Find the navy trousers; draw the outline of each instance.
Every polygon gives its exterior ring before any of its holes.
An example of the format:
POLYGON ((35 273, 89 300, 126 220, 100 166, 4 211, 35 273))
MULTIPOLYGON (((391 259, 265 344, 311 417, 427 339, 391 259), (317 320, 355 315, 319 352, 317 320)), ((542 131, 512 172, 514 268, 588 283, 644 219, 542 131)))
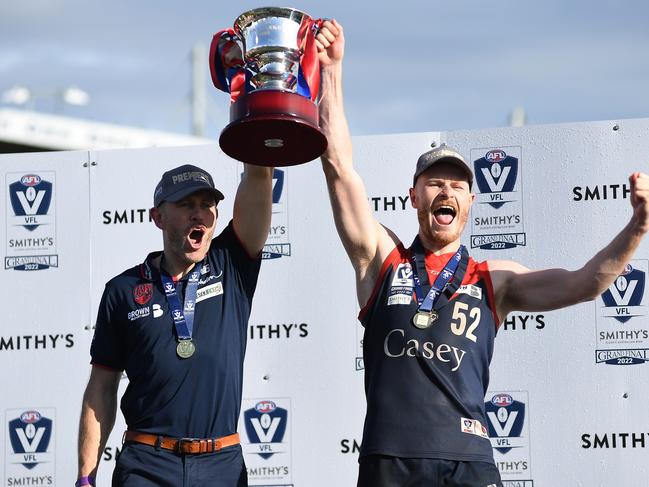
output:
POLYGON ((113 487, 192 487, 196 486, 227 487, 248 487, 247 473, 240 445, 229 447, 218 452, 195 455, 180 455, 164 449, 157 449, 152 446, 129 442, 124 444, 122 451, 117 459, 112 481, 113 487))
POLYGON ((360 459, 358 487, 503 487, 498 469, 494 464, 485 462, 467 462, 432 459, 403 458, 380 455, 369 455, 360 459))

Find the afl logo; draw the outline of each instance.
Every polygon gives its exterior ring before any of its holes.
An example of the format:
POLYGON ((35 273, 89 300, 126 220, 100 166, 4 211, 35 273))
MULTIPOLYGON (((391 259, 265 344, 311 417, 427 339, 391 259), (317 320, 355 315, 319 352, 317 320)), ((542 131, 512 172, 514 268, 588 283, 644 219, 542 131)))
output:
POLYGON ((35 411, 26 411, 21 414, 20 418, 23 423, 32 424, 37 422, 41 420, 41 415, 39 412, 35 411))
POLYGON ((499 149, 495 149, 490 151, 486 153, 485 158, 488 162, 497 163, 495 162, 500 162, 506 159, 507 155, 504 151, 499 149))
POLYGON ((255 410, 261 413, 269 413, 275 410, 277 406, 276 405, 273 401, 267 401, 262 401, 258 402, 255 406, 255 410))
POLYGON ((513 400, 512 396, 511 396, 507 394, 500 394, 493 396, 493 397, 491 401, 494 406, 502 407, 506 407, 512 405, 514 401, 513 400))
POLYGON ((21 183, 22 185, 30 187, 38 185, 41 181, 41 177, 37 175, 24 175, 21 179, 21 183))

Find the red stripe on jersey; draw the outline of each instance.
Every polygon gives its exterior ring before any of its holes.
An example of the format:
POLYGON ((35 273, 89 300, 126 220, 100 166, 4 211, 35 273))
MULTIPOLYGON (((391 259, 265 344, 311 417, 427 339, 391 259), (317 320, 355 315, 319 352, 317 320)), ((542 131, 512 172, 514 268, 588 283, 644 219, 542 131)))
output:
POLYGON ((404 256, 407 252, 402 243, 399 243, 390 253, 385 260, 377 277, 371 294, 367 302, 360 311, 358 317, 359 321, 362 321, 365 315, 374 302, 382 284, 384 276, 389 268, 400 263, 404 262, 404 256))

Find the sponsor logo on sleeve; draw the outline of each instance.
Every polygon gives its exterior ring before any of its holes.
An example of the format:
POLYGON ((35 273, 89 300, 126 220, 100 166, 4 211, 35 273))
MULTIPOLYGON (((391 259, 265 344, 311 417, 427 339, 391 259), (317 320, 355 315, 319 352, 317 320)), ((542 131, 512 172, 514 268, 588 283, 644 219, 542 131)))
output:
POLYGON ((207 299, 215 297, 223 294, 223 282, 218 282, 213 284, 205 286, 201 288, 197 291, 196 303, 203 301, 207 299))

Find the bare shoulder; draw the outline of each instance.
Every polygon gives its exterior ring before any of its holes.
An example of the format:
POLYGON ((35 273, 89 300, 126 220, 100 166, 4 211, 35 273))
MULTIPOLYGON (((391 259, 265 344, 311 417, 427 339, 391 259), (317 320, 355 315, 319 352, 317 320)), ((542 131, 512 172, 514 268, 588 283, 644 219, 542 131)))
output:
POLYGON ((379 237, 378 247, 377 251, 379 259, 382 264, 395 247, 402 243, 393 231, 381 224, 377 222, 379 237))
POLYGON ((486 260, 490 272, 495 272, 500 271, 516 273, 524 273, 529 272, 529 269, 521 264, 514 261, 508 260, 486 260))
POLYGON ((378 238, 377 247, 375 254, 371 260, 364 266, 356 268, 357 288, 358 301, 361 306, 365 305, 369 299, 380 276, 380 273, 384 263, 390 254, 401 242, 393 231, 377 222, 376 222, 378 238))
POLYGON ((509 260, 486 260, 494 289, 494 293, 497 297, 502 290, 506 287, 512 277, 530 272, 528 268, 517 262, 509 260))

